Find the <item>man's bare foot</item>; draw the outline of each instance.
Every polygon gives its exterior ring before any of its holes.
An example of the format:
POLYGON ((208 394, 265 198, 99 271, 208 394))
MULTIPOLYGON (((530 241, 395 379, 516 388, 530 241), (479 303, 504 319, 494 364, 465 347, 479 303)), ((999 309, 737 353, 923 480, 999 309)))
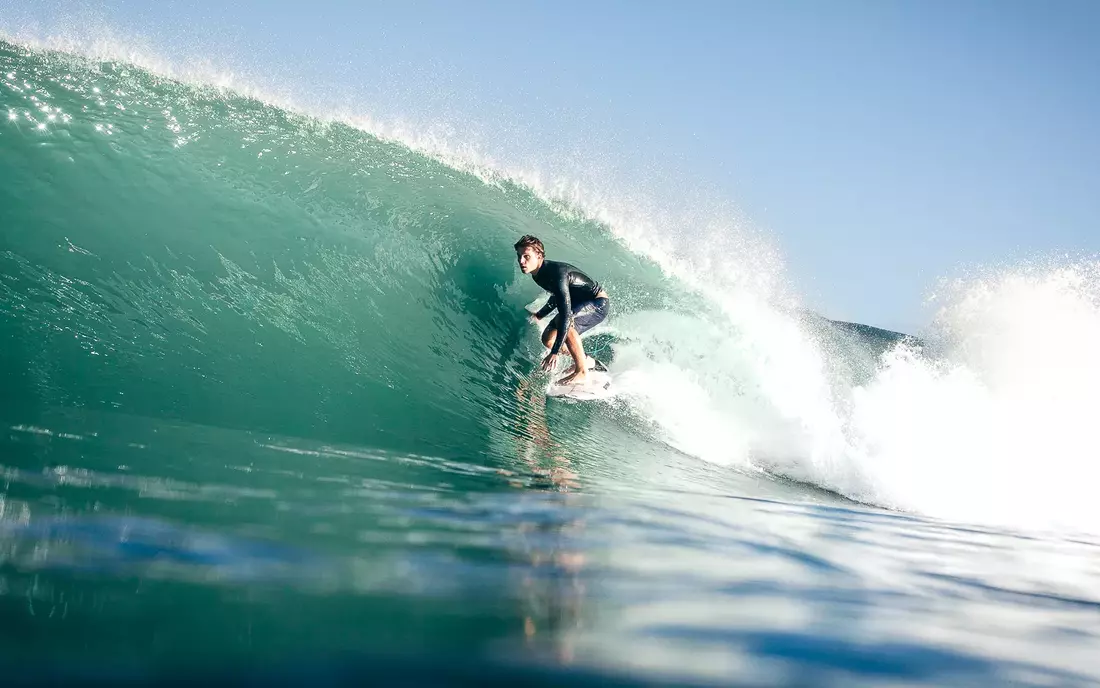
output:
POLYGON ((568 384, 572 385, 581 384, 587 380, 587 371, 575 371, 568 375, 560 379, 557 383, 563 385, 568 384))
MULTIPOLYGON (((602 364, 590 357, 586 357, 587 369, 592 369, 601 370, 602 364)), ((576 368, 575 363, 570 363, 569 367, 563 372, 566 372, 567 376, 571 378, 575 374, 576 368)), ((567 378, 563 378, 559 383, 563 382, 567 378)))

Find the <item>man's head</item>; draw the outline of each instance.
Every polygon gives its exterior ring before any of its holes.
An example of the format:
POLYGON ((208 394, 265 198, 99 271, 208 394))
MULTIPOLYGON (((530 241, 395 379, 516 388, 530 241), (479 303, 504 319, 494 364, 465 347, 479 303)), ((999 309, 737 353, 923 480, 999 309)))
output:
POLYGON ((531 235, 525 235, 519 239, 514 246, 517 254, 517 260, 521 271, 525 274, 530 274, 538 270, 544 261, 545 253, 543 244, 539 239, 531 235))

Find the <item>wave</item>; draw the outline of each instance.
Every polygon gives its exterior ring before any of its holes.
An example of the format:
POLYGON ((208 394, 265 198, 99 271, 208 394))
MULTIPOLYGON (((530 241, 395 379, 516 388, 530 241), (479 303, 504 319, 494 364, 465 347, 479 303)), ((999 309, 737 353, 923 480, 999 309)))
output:
POLYGON ((623 410, 655 427, 663 443, 708 462, 791 477, 872 504, 966 521, 1098 532, 1100 516, 1085 492, 1092 476, 1087 412, 1096 405, 1100 368, 1091 353, 1100 339, 1097 270, 1086 261, 1004 271, 953 284, 922 340, 816 317, 800 307, 774 243, 721 204, 695 201, 674 207, 585 177, 502 163, 453 136, 341 113, 312 111, 231 78, 171 64, 115 41, 28 41, 0 46, 4 154, 0 163, 5 230, 0 250, 3 329, 14 345, 0 362, 15 388, 0 414, 32 424, 35 409, 59 406, 110 409, 197 422, 441 453, 492 452, 523 418, 511 395, 538 355, 537 340, 517 316, 536 293, 511 267, 510 243, 521 233, 537 233, 561 257, 591 269, 615 294, 615 316, 595 336, 608 336, 623 410))

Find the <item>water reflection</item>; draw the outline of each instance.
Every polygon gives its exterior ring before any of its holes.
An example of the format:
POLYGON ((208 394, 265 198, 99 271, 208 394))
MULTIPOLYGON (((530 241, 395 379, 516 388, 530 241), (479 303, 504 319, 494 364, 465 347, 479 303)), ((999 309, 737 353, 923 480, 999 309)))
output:
POLYGON ((546 398, 534 375, 520 379, 515 391, 516 403, 513 437, 516 444, 516 456, 529 470, 532 474, 547 479, 552 487, 561 491, 580 488, 579 477, 573 470, 566 448, 554 439, 546 422, 546 398))
POLYGON ((585 599, 584 571, 586 560, 582 538, 585 528, 585 506, 580 495, 571 493, 581 488, 580 476, 573 470, 568 450, 554 439, 546 420, 546 397, 533 375, 519 380, 515 390, 516 405, 514 433, 517 459, 531 474, 543 478, 527 487, 539 491, 559 494, 552 500, 555 510, 554 517, 524 520, 517 525, 519 537, 515 550, 525 563, 525 569, 520 582, 519 596, 522 601, 523 637, 528 650, 547 658, 566 664, 572 663, 575 656, 573 633, 581 628, 585 599))

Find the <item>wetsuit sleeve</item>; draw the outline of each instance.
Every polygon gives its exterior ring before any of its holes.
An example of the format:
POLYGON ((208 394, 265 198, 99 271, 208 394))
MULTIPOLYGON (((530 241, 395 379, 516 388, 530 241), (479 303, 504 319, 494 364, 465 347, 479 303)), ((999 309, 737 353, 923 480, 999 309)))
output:
POLYGON ((546 304, 533 315, 540 319, 544 317, 556 308, 556 295, 551 295, 546 304))
POLYGON ((572 323, 572 310, 568 282, 568 272, 563 270, 557 285, 557 291, 552 297, 557 304, 558 314, 556 318, 557 332, 556 338, 549 355, 554 355, 558 353, 572 323))

